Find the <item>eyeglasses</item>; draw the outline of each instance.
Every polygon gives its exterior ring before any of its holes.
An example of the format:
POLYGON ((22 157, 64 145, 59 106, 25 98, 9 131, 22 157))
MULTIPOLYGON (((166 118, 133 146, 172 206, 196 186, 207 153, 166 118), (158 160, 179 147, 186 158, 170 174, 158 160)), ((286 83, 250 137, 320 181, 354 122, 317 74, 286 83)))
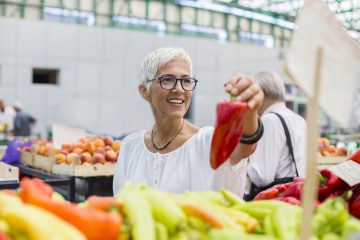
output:
POLYGON ((193 91, 195 88, 198 81, 199 80, 197 80, 193 78, 177 78, 174 76, 160 76, 150 80, 145 81, 147 82, 151 82, 155 80, 159 80, 160 81, 160 85, 163 89, 170 90, 175 89, 178 81, 180 81, 181 87, 186 91, 193 91))

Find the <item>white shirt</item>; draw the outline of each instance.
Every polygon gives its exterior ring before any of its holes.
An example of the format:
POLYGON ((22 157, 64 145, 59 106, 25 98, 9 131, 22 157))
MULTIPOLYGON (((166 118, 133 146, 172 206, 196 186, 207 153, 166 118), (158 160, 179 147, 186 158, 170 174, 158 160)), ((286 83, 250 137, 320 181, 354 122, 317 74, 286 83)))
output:
POLYGON ((150 187, 164 190, 170 192, 201 191, 213 189, 217 190, 225 188, 230 190, 242 197, 245 191, 246 179, 246 161, 241 161, 232 167, 228 160, 216 170, 213 170, 210 165, 210 151, 211 139, 214 131, 214 127, 203 127, 180 147, 172 152, 164 154, 150 152, 147 148, 144 141, 145 131, 136 132, 126 137, 122 143, 121 152, 118 159, 114 176, 113 185, 113 191, 115 195, 122 187, 127 180, 134 185, 145 183, 150 187))
POLYGON ((269 185, 271 183, 277 178, 292 177, 296 177, 295 168, 286 141, 284 129, 278 116, 269 112, 275 112, 280 114, 284 119, 288 127, 291 138, 296 165, 300 176, 304 176, 305 168, 305 156, 306 140, 307 126, 305 120, 299 115, 295 113, 286 107, 285 103, 277 103, 271 106, 265 111, 261 117, 264 127, 264 132, 263 136, 259 141, 255 152, 249 157, 249 161, 247 169, 248 175, 251 181, 256 185, 260 187, 269 185))

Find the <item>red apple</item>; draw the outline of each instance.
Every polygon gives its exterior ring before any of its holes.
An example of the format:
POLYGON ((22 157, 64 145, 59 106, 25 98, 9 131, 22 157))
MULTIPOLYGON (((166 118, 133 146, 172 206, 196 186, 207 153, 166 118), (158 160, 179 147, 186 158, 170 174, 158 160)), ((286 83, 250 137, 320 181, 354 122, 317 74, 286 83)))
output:
POLYGON ((106 162, 105 157, 103 154, 99 153, 95 153, 93 157, 93 159, 94 163, 98 163, 103 164, 106 162))
POLYGON ((75 147, 72 152, 74 153, 78 153, 76 154, 80 155, 85 151, 81 148, 77 147, 75 147))
POLYGON ((113 140, 114 139, 110 136, 106 136, 108 137, 104 137, 103 139, 105 143, 106 146, 112 146, 113 140))
POLYGON ((95 149, 94 153, 100 153, 104 155, 105 153, 105 149, 100 147, 99 147, 95 149))
POLYGON ((83 163, 87 162, 86 163, 92 164, 93 163, 93 159, 91 154, 89 152, 85 152, 81 154, 81 162, 83 163))
POLYGON ((74 144, 74 148, 78 148, 83 149, 85 148, 85 143, 80 142, 76 142, 78 143, 74 144))
POLYGON ((73 145, 69 143, 65 143, 61 145, 61 149, 69 153, 72 152, 73 148, 73 145))
POLYGON ((105 156, 107 161, 112 162, 116 162, 117 160, 117 155, 115 151, 111 150, 107 151, 106 150, 105 156))

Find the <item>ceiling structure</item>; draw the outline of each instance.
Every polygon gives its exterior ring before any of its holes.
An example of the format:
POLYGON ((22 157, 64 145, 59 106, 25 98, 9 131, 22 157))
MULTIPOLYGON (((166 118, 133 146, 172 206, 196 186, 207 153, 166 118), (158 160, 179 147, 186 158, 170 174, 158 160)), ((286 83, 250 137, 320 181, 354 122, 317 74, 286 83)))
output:
MULTIPOLYGON (((304 0, 217 0, 212 2, 223 4, 234 7, 237 7, 258 12, 275 17, 279 17, 291 21, 295 21, 296 16, 299 10, 304 3, 304 0)), ((349 35, 356 39, 360 41, 360 0, 324 0, 327 4, 331 11, 335 13, 337 18, 348 30, 349 35)))

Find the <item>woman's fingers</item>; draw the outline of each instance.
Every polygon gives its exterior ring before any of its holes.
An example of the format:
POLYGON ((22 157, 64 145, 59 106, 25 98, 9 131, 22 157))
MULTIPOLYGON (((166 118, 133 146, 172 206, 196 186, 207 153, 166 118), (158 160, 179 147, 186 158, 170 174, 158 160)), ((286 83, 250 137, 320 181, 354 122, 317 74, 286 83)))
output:
POLYGON ((258 109, 261 105, 263 101, 264 95, 262 91, 260 91, 255 95, 248 101, 248 105, 251 110, 254 109, 258 109))
POLYGON ((247 76, 242 74, 236 74, 232 76, 232 77, 225 85, 225 90, 229 93, 235 96, 238 96, 246 89, 252 84, 252 80, 247 76))
POLYGON ((239 94, 241 95, 238 95, 238 98, 244 101, 247 101, 257 94, 261 90, 259 85, 255 83, 252 83, 239 94))
POLYGON ((264 96, 260 86, 256 83, 254 83, 253 79, 249 76, 248 76, 241 74, 234 74, 230 79, 224 86, 225 87, 225 91, 237 97, 237 101, 238 100, 244 101, 248 103, 250 109, 256 109, 262 104, 264 96))

